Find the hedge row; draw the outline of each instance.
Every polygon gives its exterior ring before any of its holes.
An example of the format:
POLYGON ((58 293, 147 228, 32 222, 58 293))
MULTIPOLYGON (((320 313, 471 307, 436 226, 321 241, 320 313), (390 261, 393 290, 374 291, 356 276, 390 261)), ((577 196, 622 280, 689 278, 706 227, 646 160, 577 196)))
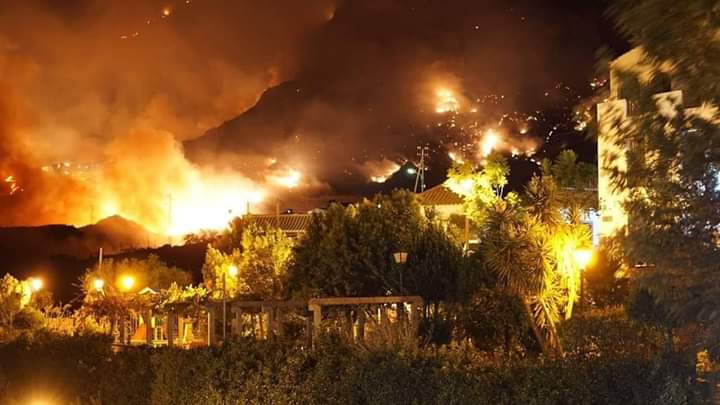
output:
POLYGON ((323 342, 318 349, 311 352, 287 345, 265 342, 243 341, 218 347, 187 350, 134 348, 113 354, 107 339, 98 337, 71 338, 47 337, 12 342, 0 346, 0 396, 5 399, 2 403, 26 403, 34 397, 60 403, 147 404, 522 404, 676 404, 687 403, 686 374, 671 360, 653 360, 631 355, 613 358, 595 357, 571 357, 558 360, 505 362, 484 358, 467 348, 413 351, 409 353, 365 350, 348 346, 336 340, 323 342))

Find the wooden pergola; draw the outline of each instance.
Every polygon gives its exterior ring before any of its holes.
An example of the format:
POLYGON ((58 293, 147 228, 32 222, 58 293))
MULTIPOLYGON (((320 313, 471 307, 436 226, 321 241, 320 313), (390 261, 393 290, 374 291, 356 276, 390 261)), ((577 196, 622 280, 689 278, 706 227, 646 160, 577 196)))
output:
POLYGON ((424 302, 420 296, 376 296, 372 297, 347 297, 317 298, 308 300, 308 309, 313 315, 313 337, 317 338, 322 331, 323 307, 345 307, 349 335, 354 337, 356 341, 361 342, 365 339, 365 327, 368 320, 368 313, 372 317, 377 316, 376 323, 380 325, 388 325, 390 321, 388 314, 388 309, 394 309, 396 322, 401 323, 409 320, 413 333, 417 332, 424 302))
MULTIPOLYGON (((305 319, 305 340, 307 347, 311 347, 316 339, 323 331, 323 310, 341 310, 345 315, 344 323, 348 333, 356 342, 363 342, 365 338, 366 324, 370 322, 375 325, 387 326, 393 323, 400 325, 409 325, 413 333, 417 333, 424 303, 420 296, 373 296, 369 297, 343 297, 315 298, 307 300, 232 300, 225 303, 230 310, 229 325, 230 336, 237 336, 243 333, 240 320, 244 317, 249 317, 251 334, 257 339, 272 339, 285 334, 283 322, 290 313, 298 314, 305 319)), ((180 302, 165 305, 161 310, 155 310, 151 307, 138 310, 137 327, 134 338, 125 335, 127 318, 122 320, 120 344, 146 344, 152 346, 175 346, 190 347, 197 344, 214 345, 220 342, 217 332, 218 326, 218 315, 222 310, 223 301, 210 299, 198 304, 180 302), (186 325, 192 325, 185 315, 191 307, 196 311, 200 310, 206 313, 207 328, 201 341, 197 340, 187 341, 186 325), (157 335, 158 325, 164 321, 162 328, 163 335, 159 340, 157 335), (145 330, 140 331, 141 325, 145 330)))

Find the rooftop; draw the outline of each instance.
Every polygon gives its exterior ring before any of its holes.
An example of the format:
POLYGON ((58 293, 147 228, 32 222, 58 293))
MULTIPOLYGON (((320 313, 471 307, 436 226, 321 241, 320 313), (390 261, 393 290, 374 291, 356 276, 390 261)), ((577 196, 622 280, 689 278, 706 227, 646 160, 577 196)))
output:
POLYGON ((304 232, 310 223, 313 214, 283 214, 279 215, 271 214, 261 214, 255 215, 255 214, 251 216, 258 224, 276 227, 287 233, 300 233, 304 232))
POLYGON ((451 190, 443 184, 440 184, 425 191, 419 195, 419 197, 421 204, 430 206, 441 205, 461 205, 463 202, 463 198, 458 194, 451 190))

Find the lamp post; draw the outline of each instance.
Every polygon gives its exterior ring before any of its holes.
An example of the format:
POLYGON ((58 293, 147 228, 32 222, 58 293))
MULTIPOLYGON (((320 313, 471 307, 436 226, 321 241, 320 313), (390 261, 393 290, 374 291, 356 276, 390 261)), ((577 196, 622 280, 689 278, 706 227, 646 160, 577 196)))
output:
MULTIPOLYGON (((135 283, 135 278, 130 275, 126 275, 121 278, 121 286, 124 292, 129 292, 133 287, 135 283)), ((104 281, 103 284, 104 286, 104 281)))
POLYGON ((223 342, 227 341, 226 340, 226 336, 227 306, 227 290, 226 286, 228 273, 232 278, 236 277, 238 273, 238 269, 235 265, 231 265, 223 272, 222 283, 222 287, 223 295, 222 293, 223 313, 223 318, 222 323, 223 327, 222 330, 223 342))
POLYGON ((577 249, 574 253, 574 259, 579 269, 580 273, 580 278, 579 293, 580 303, 582 303, 583 281, 583 274, 585 270, 591 261, 593 254, 592 250, 588 249, 577 249))
MULTIPOLYGON (((136 282, 135 277, 128 274, 121 277, 120 282, 120 286, 123 293, 122 296, 124 297, 128 307, 127 311, 129 314, 130 299, 127 295, 134 286, 136 282)), ((130 339, 126 334, 127 332, 127 324, 126 313, 122 313, 121 323, 120 338, 121 344, 128 344, 130 339)), ((102 284, 104 285, 104 281, 102 284)))
POLYGON ((38 277, 32 277, 29 279, 30 285, 30 289, 31 287, 32 292, 36 292, 40 291, 43 287, 44 284, 42 279, 38 277))
POLYGON ((408 252, 404 252, 400 251, 402 252, 397 252, 393 254, 394 259, 396 263, 396 264, 400 265, 399 275, 400 287, 400 292, 401 296, 404 292, 403 283, 403 269, 407 261, 408 252))
POLYGON ((93 287, 98 294, 102 294, 104 291, 104 285, 105 283, 103 279, 97 278, 93 280, 93 287))

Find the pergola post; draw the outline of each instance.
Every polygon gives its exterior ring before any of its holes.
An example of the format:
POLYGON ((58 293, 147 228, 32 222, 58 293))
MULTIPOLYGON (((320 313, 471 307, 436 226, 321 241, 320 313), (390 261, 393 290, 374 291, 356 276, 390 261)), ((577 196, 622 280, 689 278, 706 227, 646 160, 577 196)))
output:
POLYGON ((305 331, 306 343, 306 347, 311 348, 313 344, 313 336, 314 332, 313 325, 313 319, 311 318, 309 313, 306 313, 305 320, 305 331))
POLYGON ((357 341, 363 343, 365 336, 365 329, 366 317, 365 308, 361 307, 357 307, 357 341))
POLYGON ((168 347, 174 347, 174 326, 176 319, 176 314, 173 312, 168 312, 167 317, 166 328, 166 332, 168 347))
POLYGON ((207 342, 208 346, 216 345, 216 330, 215 326, 216 320, 215 306, 211 304, 206 307, 207 315, 207 342))
POLYGON ((380 308, 380 323, 383 328, 387 327, 389 325, 389 321, 387 313, 387 309, 385 305, 381 303, 380 308))
POLYGON ((275 334, 275 315, 273 306, 263 306, 261 311, 267 315, 267 332, 265 338, 270 339, 274 338, 275 334))
POLYGON ((144 313, 145 321, 146 343, 147 345, 152 346, 153 344, 154 336, 152 322, 153 316, 152 311, 153 310, 149 309, 144 313))
POLYGON ((315 304, 309 304, 308 309, 312 312, 313 316, 313 345, 319 336, 321 328, 322 316, 322 309, 321 305, 315 304))
POLYGON ((259 334, 257 338, 260 340, 264 339, 266 337, 264 323, 264 313, 261 307, 261 311, 257 314, 258 324, 258 334, 259 334))
POLYGON ((414 334, 417 334, 420 326, 421 309, 423 306, 423 300, 415 300, 411 302, 411 326, 414 334))
POLYGON ((350 340, 350 341, 354 340, 354 323, 353 319, 352 308, 348 308, 344 310, 345 319, 345 323, 346 333, 347 333, 350 340))
POLYGON ((242 317, 242 313, 240 309, 235 306, 232 306, 230 312, 231 316, 230 329, 230 337, 237 336, 241 335, 241 330, 240 325, 242 317))
POLYGON ((127 320, 126 322, 127 316, 124 314, 120 316, 119 323, 119 336, 120 344, 122 345, 126 345, 127 343, 127 337, 126 339, 127 332, 127 327, 126 329, 127 320))

